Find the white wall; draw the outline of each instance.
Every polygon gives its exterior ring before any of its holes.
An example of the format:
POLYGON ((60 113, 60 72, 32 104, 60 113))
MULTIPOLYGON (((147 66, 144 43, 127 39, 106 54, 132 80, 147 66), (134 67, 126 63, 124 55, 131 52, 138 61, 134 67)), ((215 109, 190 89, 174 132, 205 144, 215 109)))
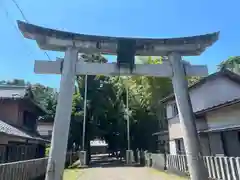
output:
POLYGON ((48 136, 49 134, 48 135, 49 131, 52 131, 53 129, 53 124, 38 124, 38 131, 40 135, 44 136, 48 136))
POLYGON ((211 128, 215 129, 219 128, 236 126, 240 126, 240 104, 236 104, 231 106, 225 107, 215 111, 209 112, 206 115, 208 127, 211 128))
POLYGON ((169 142, 170 154, 174 155, 178 154, 176 152, 176 145, 175 140, 170 140, 169 142))
MULTIPOLYGON (((191 89, 189 93, 192 104, 193 110, 195 112, 223 103, 227 101, 230 101, 240 97, 240 85, 225 77, 221 77, 213 80, 210 80, 203 84, 198 87, 191 89)), ((171 118, 173 117, 173 113, 172 104, 176 101, 169 101, 166 106, 167 116, 167 118, 171 118)))
POLYGON ((180 121, 178 116, 177 116, 173 118, 168 120, 169 134, 169 140, 173 140, 176 139, 183 138, 183 132, 181 126, 180 121))
POLYGON ((170 101, 172 102, 168 102, 166 106, 166 114, 168 119, 173 117, 173 103, 176 101, 170 101))
MULTIPOLYGON (((180 122, 179 116, 177 116, 168 120, 169 135, 169 139, 171 140, 176 139, 183 138, 184 135, 183 132, 180 122)), ((196 122, 197 130, 202 130, 207 129, 207 124, 205 119, 199 118, 195 120, 197 121, 196 122)))
POLYGON ((211 107, 214 105, 220 104, 224 102, 232 100, 240 97, 240 85, 234 82, 226 77, 222 77, 214 80, 210 80, 198 87, 194 88, 190 91, 190 96, 193 107, 194 112, 211 107))

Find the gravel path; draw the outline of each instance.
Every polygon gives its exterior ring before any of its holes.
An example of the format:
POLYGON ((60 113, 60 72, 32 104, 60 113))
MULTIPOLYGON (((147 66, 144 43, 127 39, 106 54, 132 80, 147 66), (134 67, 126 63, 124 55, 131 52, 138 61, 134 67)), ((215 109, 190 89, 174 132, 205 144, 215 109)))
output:
POLYGON ((181 178, 177 176, 167 174, 163 172, 160 172, 151 168, 143 167, 134 167, 124 166, 124 163, 120 161, 113 158, 109 158, 108 156, 95 156, 92 158, 92 162, 90 166, 92 168, 81 169, 80 172, 79 176, 76 180, 186 180, 185 178, 181 178))
POLYGON ((142 167, 113 167, 105 168, 97 167, 99 168, 94 168, 84 169, 83 172, 82 171, 78 180, 166 180, 161 178, 160 174, 158 175, 157 173, 153 173, 151 169, 142 167))

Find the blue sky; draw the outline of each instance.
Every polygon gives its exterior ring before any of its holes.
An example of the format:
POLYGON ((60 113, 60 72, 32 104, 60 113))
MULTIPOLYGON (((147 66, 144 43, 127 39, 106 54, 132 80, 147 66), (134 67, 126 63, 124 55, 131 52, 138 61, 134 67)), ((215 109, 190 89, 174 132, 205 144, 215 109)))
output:
MULTIPOLYGON (((31 23, 43 26, 69 31, 90 34, 117 36, 156 37, 169 37, 188 36, 202 34, 216 31, 220 31, 220 40, 199 57, 189 57, 185 58, 193 64, 207 64, 211 73, 216 71, 216 65, 230 56, 239 55, 240 49, 240 18, 239 14, 240 0, 234 0, 223 1, 215 0, 117 0, 43 0, 39 1, 21 0, 16 0, 27 18, 31 23)), ((1 21, 0 36, 1 41, 0 48, 0 79, 6 79, 21 78, 34 83, 40 83, 58 88, 60 77, 55 75, 37 75, 33 73, 33 67, 34 59, 48 59, 37 46, 34 41, 24 39, 16 28, 16 20, 23 20, 19 11, 11 0, 0 0, 0 23, 1 21)), ((63 56, 63 54, 54 52, 48 52, 52 60, 57 56, 63 56)))

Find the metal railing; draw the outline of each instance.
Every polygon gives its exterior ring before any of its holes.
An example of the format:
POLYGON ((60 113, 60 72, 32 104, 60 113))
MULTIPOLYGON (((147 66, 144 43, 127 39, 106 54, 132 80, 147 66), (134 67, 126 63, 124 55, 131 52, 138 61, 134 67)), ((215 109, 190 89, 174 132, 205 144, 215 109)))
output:
MULTIPOLYGON (((236 157, 216 156, 204 156, 203 159, 206 167, 208 171, 209 178, 217 180, 240 180, 240 157, 236 157)), ((151 158, 152 159, 147 161, 151 161, 151 167, 158 169, 163 169, 164 166, 166 170, 168 170, 188 174, 188 170, 187 157, 184 155, 174 155, 154 154, 153 154, 146 156, 151 158)))
POLYGON ((49 158, 41 158, 39 159, 35 159, 23 161, 14 162, 8 163, 0 164, 0 175, 1 179, 8 180, 32 180, 39 177, 44 176, 46 170, 48 159, 49 158))

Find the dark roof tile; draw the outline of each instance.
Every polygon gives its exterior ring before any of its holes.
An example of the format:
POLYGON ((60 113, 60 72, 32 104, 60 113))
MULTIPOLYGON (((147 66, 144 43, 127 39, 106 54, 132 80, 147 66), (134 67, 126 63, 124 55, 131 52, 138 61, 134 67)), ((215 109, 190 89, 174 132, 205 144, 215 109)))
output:
POLYGON ((36 135, 31 135, 28 133, 5 122, 0 120, 0 133, 2 133, 13 136, 16 136, 28 139, 36 140, 45 141, 49 141, 47 140, 46 140, 36 135))

